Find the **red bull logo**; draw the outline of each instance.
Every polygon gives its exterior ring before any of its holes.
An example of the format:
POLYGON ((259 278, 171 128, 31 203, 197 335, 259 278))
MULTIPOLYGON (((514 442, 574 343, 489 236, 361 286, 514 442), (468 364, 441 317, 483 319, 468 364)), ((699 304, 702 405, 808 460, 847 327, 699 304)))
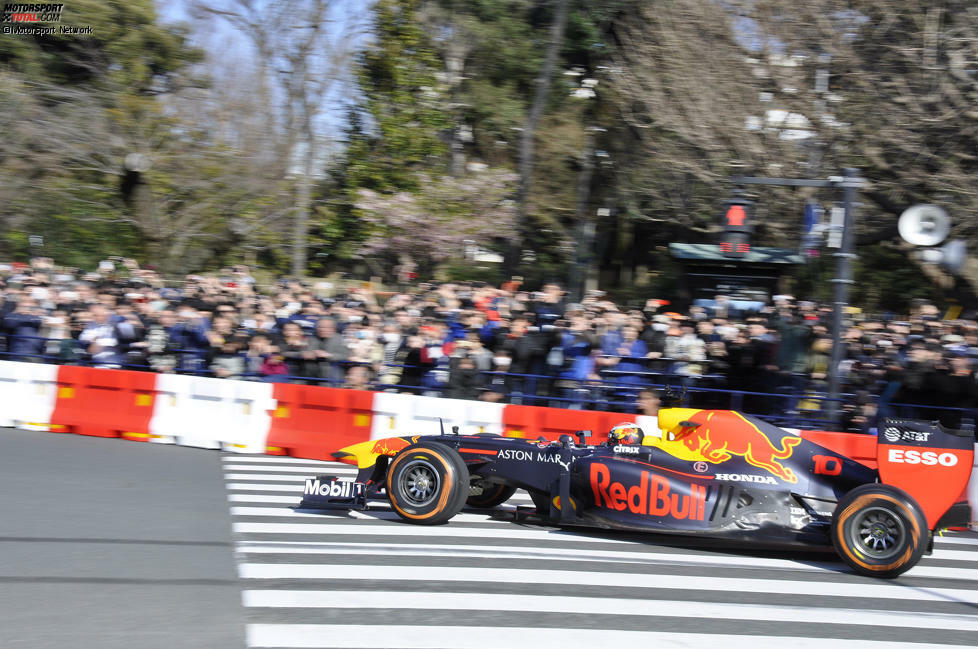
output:
POLYGON ((627 487, 620 482, 612 481, 609 468, 604 464, 595 461, 590 468, 590 482, 596 506, 619 511, 629 510, 632 514, 667 517, 678 519, 705 520, 706 487, 694 484, 689 485, 690 494, 677 493, 673 490, 670 481, 664 477, 642 470, 639 484, 627 487))
POLYGON ((768 436, 754 424, 736 412, 704 410, 696 413, 689 420, 698 426, 687 428, 688 432, 679 437, 679 441, 687 448, 712 463, 717 464, 727 461, 734 455, 743 457, 749 464, 766 470, 786 482, 797 483, 799 478, 789 469, 778 461, 791 457, 793 450, 801 441, 800 437, 784 436, 779 447, 774 445, 768 436))
POLYGON ((377 441, 370 452, 373 454, 393 456, 411 444, 410 442, 401 438, 385 438, 377 441))

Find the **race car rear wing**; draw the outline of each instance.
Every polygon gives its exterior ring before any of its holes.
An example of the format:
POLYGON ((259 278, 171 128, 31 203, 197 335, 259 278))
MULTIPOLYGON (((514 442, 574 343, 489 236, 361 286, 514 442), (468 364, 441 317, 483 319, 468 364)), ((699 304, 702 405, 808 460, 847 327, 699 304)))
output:
POLYGON ((879 427, 877 449, 878 469, 881 482, 900 488, 912 496, 922 508, 931 529, 963 492, 969 480, 973 465, 974 453, 974 438, 971 433, 943 428, 940 423, 901 419, 884 419, 879 427))

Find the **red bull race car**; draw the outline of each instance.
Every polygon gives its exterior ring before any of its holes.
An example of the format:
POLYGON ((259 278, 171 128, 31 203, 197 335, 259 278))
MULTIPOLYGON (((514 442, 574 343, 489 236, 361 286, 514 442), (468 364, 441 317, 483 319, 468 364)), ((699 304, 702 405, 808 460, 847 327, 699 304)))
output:
POLYGON ((796 546, 832 546, 855 572, 889 579, 911 569, 932 547, 933 530, 966 523, 970 512, 955 503, 967 484, 973 464, 973 437, 927 422, 890 419, 881 424, 875 443, 876 461, 854 458, 754 417, 733 411, 668 408, 658 414, 659 431, 647 434, 632 423, 614 427, 605 444, 588 445, 589 430, 554 441, 511 438, 490 434, 460 435, 456 427, 451 434, 397 437, 358 443, 333 454, 337 460, 360 468, 356 479, 322 476, 307 480, 300 508, 365 508, 369 498, 386 498, 397 515, 412 523, 429 525, 446 523, 465 506, 490 509, 508 500, 518 488, 529 492, 537 514, 550 524, 689 535, 796 546))

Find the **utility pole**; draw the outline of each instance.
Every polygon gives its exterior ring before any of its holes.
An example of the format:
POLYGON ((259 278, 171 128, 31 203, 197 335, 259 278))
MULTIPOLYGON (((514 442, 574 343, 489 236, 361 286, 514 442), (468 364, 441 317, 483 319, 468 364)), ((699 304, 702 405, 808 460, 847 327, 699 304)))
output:
POLYGON ((828 410, 831 421, 836 421, 839 413, 839 405, 840 385, 839 368, 842 358, 842 327, 844 307, 848 304, 850 286, 853 285, 851 260, 856 257, 853 251, 854 227, 854 210, 857 190, 862 183, 857 169, 846 168, 842 179, 839 184, 842 188, 844 217, 841 248, 833 255, 836 259, 836 277, 831 280, 833 284, 833 343, 829 373, 829 395, 828 410))
POLYGON ((842 358, 842 332, 843 312, 848 303, 850 286, 853 285, 851 260, 857 256, 853 252, 854 230, 854 212, 859 190, 864 183, 857 169, 848 168, 843 171, 843 176, 834 176, 824 180, 731 176, 731 183, 735 185, 763 185, 826 188, 841 188, 844 217, 841 247, 834 255, 837 261, 836 268, 836 277, 831 280, 833 287, 833 324, 832 329, 833 345, 830 364, 828 369, 829 379, 829 391, 826 411, 831 421, 837 422, 839 417, 840 385, 839 368, 842 358))

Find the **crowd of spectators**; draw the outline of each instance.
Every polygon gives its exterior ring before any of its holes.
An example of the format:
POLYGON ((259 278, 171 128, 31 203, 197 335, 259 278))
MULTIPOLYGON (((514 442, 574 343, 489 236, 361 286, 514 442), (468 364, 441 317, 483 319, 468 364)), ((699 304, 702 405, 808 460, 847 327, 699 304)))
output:
MULTIPOLYGON (((831 308, 781 295, 757 310, 742 310, 724 296, 678 313, 664 300, 650 299, 632 309, 617 305, 597 291, 572 304, 556 282, 527 291, 518 277, 497 288, 483 283, 420 283, 404 291, 381 291, 356 281, 342 287, 285 280, 260 288, 246 267, 227 268, 212 276, 189 275, 175 288, 129 259, 108 260, 92 273, 56 268, 49 259, 36 258, 29 264, 0 264, 0 353, 4 359, 184 373, 249 380, 307 382, 334 386, 541 405, 635 411, 638 391, 644 386, 683 383, 697 406, 732 407, 763 414, 778 410, 816 413, 823 407, 831 354, 831 308)), ((976 402, 975 361, 978 356, 978 323, 972 320, 942 320, 934 306, 923 303, 905 317, 871 317, 853 310, 846 315, 840 371, 844 391, 853 395, 844 405, 846 427, 867 432, 875 423, 879 404, 903 403, 936 410, 901 413, 929 416, 957 428, 976 402)))

